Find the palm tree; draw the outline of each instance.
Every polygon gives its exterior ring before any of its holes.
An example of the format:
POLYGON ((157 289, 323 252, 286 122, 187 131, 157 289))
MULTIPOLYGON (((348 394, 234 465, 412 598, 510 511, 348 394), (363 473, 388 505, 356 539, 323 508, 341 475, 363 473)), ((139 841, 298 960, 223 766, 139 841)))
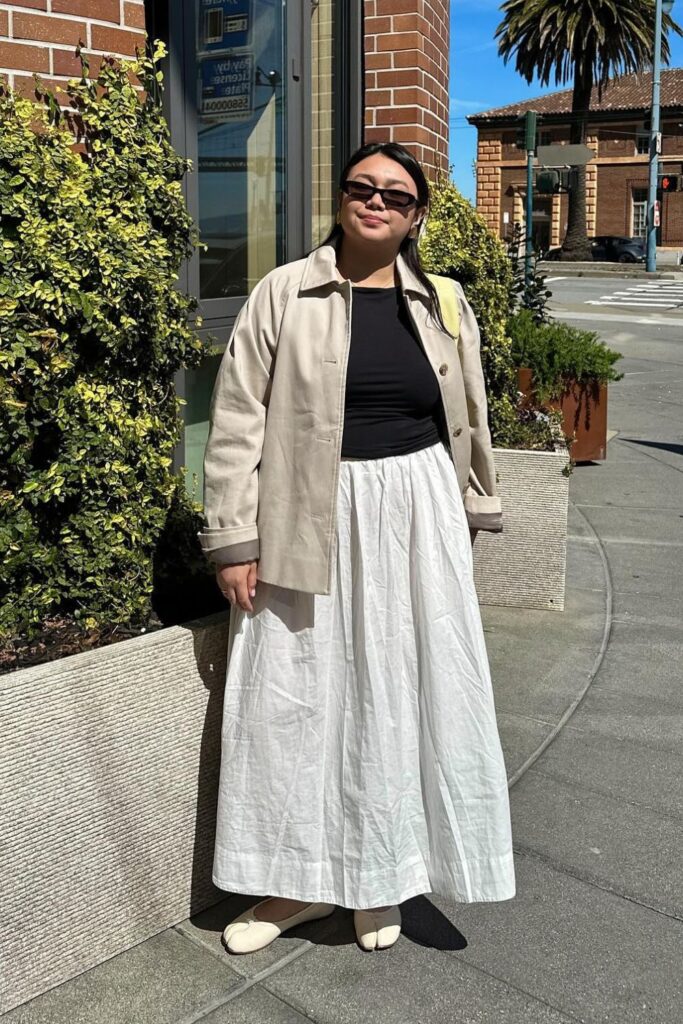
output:
MULTIPOLYGON (((499 42, 498 51, 506 63, 514 56, 516 71, 530 83, 536 75, 544 86, 553 78, 557 85, 573 81, 570 143, 584 143, 592 90, 597 85, 599 95, 610 78, 639 71, 650 66, 654 48, 655 0, 507 0, 500 6, 505 17, 494 33, 499 42)), ((590 259, 586 220, 586 167, 579 167, 577 186, 569 194, 568 227, 562 250, 564 259, 590 259)), ((667 64, 670 54, 667 36, 669 29, 683 35, 681 29, 667 13, 663 18, 662 60, 667 64)))

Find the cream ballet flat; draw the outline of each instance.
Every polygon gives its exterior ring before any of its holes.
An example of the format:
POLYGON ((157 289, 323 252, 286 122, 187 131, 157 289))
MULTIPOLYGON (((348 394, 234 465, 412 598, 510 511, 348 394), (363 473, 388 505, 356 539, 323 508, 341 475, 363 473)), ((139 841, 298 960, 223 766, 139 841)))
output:
POLYGON ((401 914, 398 906, 391 906, 388 910, 379 912, 367 910, 354 910, 354 924, 358 941, 364 950, 382 949, 390 947, 398 940, 401 930, 401 914))
POLYGON ((223 940, 230 953, 251 953, 266 947, 286 930, 304 922, 330 916, 336 908, 334 904, 322 903, 311 903, 299 912, 277 922, 262 921, 253 916, 256 909, 268 900, 264 899, 250 908, 227 925, 223 933, 223 940))

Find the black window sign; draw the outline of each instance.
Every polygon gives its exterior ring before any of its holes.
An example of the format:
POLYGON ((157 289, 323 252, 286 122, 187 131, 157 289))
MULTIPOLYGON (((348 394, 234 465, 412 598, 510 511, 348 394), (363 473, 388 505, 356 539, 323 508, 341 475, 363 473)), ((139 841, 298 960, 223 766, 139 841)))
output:
POLYGON ((251 20, 251 8, 252 0, 199 0, 199 29, 200 51, 205 52, 217 52, 247 45, 251 20))

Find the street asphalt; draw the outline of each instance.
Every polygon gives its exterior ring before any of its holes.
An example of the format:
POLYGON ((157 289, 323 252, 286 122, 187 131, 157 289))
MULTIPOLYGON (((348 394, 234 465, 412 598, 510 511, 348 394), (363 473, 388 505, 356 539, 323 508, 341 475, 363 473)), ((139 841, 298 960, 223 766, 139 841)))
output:
MULTIPOLYGON (((588 305, 597 281, 551 282, 555 316, 593 330, 622 353, 623 380, 610 386, 608 460, 576 467, 570 481, 567 605, 565 613, 483 608, 501 734, 509 776, 518 891, 514 899, 499 903, 453 904, 429 893, 403 903, 403 934, 390 950, 363 953, 355 941, 351 911, 339 908, 332 917, 288 932, 267 949, 245 957, 229 956, 219 941, 224 924, 263 895, 233 896, 5 1015, 3 1024, 330 1024, 604 1024, 680 1024, 683 1018, 683 687, 682 683, 683 541, 683 309, 588 305)), ((621 282, 597 282, 602 295, 621 282)))

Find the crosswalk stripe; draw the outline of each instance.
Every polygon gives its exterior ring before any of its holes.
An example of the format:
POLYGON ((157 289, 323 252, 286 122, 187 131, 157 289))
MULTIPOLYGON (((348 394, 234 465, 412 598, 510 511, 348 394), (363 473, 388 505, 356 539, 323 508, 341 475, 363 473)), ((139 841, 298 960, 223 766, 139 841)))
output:
POLYGON ((615 297, 639 298, 645 301, 663 301, 670 302, 673 298, 669 296, 660 296, 640 295, 629 292, 614 292, 600 297, 603 298, 617 298, 615 297))
POLYGON ((646 301, 629 299, 607 299, 603 300, 589 300, 584 304, 589 304, 599 306, 611 305, 626 306, 645 308, 674 309, 677 307, 671 303, 659 302, 655 304, 646 301))
POLYGON ((617 306, 656 310, 680 310, 683 306, 683 283, 676 281, 665 281, 655 282, 645 281, 628 287, 618 288, 593 300, 584 300, 584 304, 599 306, 617 306))

